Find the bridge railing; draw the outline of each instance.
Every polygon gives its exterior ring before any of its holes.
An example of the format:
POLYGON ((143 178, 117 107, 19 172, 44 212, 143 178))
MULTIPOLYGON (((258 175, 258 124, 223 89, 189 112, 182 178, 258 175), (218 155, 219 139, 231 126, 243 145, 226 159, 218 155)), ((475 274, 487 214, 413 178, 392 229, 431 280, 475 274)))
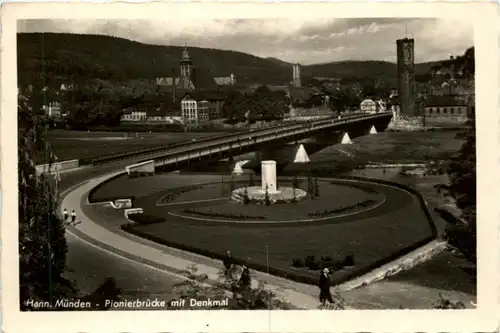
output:
MULTIPOLYGON (((302 125, 283 129, 285 130, 271 132, 257 136, 246 135, 241 137, 236 141, 232 140, 223 140, 223 141, 207 143, 203 146, 187 148, 181 151, 150 157, 156 160, 155 165, 160 166, 178 163, 195 158, 199 158, 216 154, 227 152, 234 149, 244 148, 258 144, 267 143, 284 138, 316 131, 335 126, 339 126, 358 121, 360 117, 358 116, 344 118, 340 120, 331 119, 327 121, 312 123, 307 126, 302 125)), ((368 119, 379 118, 381 114, 369 116, 362 116, 362 118, 368 119)))
POLYGON ((364 114, 360 114, 338 118, 334 117, 315 121, 304 122, 304 121, 290 123, 278 126, 269 127, 242 133, 215 136, 204 138, 194 141, 187 141, 151 149, 143 149, 132 152, 122 153, 94 160, 92 164, 97 165, 112 163, 126 160, 142 158, 147 159, 152 159, 161 157, 174 156, 188 152, 199 150, 201 148, 234 142, 240 142, 247 139, 261 136, 265 136, 269 134, 277 134, 300 128, 308 128, 308 132, 312 128, 318 129, 318 126, 325 125, 319 128, 329 127, 332 123, 341 124, 358 120, 360 118, 370 119, 380 117, 381 114, 368 115, 364 114))
MULTIPOLYGON (((243 133, 236 133, 217 135, 209 136, 202 138, 193 140, 187 140, 158 147, 142 149, 137 150, 129 152, 110 155, 105 155, 96 157, 91 160, 91 165, 99 165, 112 163, 130 159, 136 158, 142 155, 146 156, 148 155, 165 152, 165 151, 179 147, 188 147, 203 142, 224 138, 232 138, 240 136, 243 133)), ((282 126, 269 126, 271 127, 260 128, 257 130, 250 130, 249 133, 257 133, 260 131, 268 130, 272 128, 278 128, 282 126)), ((292 123, 288 123, 287 125, 297 124, 303 122, 294 122, 292 123)))

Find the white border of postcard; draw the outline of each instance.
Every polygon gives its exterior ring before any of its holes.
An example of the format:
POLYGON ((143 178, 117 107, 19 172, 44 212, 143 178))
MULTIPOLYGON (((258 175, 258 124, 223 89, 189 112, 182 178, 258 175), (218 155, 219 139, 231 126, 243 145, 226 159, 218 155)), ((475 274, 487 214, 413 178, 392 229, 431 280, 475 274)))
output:
POLYGON ((73 332, 77 331, 144 332, 168 331, 173 332, 325 332, 333 331, 344 332, 492 332, 498 327, 498 274, 499 270, 498 219, 499 158, 498 149, 498 41, 497 4, 484 2, 464 3, 328 3, 324 2, 304 3, 150 3, 146 4, 114 3, 9 3, 2 6, 1 116, 2 224, 2 304, 3 330, 7 332, 73 332), (17 125, 16 31, 18 19, 75 19, 167 19, 172 17, 190 19, 209 16, 215 18, 288 18, 309 16, 321 18, 342 17, 450 17, 474 22, 476 62, 477 133, 478 247, 478 308, 473 310, 432 310, 412 311, 408 310, 350 311, 164 311, 42 312, 19 312, 17 204, 17 143, 14 129, 17 125))

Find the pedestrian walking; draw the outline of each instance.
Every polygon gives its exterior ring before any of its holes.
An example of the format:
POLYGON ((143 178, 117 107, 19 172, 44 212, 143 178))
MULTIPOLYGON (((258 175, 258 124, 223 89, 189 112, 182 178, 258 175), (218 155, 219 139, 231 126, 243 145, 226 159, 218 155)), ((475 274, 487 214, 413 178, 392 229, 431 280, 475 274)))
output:
POLYGON ((234 259, 232 256, 231 251, 228 250, 227 249, 225 258, 223 260, 223 264, 225 268, 225 275, 228 276, 231 269, 234 263, 234 259))
POLYGON ((67 222, 68 216, 68 212, 66 208, 64 208, 63 212, 63 216, 64 222, 67 222))
POLYGON ((74 210, 72 210, 71 215, 71 223, 74 224, 75 224, 76 218, 76 214, 74 210))
POLYGON ((334 303, 333 302, 332 296, 330 290, 331 285, 331 281, 328 275, 330 273, 329 272, 328 268, 324 268, 320 276, 319 282, 320 294, 319 299, 320 297, 320 302, 324 305, 327 299, 330 304, 334 303))

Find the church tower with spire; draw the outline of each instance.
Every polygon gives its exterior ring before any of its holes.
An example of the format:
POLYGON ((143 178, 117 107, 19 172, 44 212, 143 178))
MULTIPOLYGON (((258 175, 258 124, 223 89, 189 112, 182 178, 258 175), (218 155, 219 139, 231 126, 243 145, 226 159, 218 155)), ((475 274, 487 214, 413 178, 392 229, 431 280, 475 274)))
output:
POLYGON ((189 55, 187 47, 187 44, 185 44, 184 50, 183 50, 180 62, 180 68, 181 78, 185 78, 191 80, 193 72, 193 64, 192 60, 189 55))

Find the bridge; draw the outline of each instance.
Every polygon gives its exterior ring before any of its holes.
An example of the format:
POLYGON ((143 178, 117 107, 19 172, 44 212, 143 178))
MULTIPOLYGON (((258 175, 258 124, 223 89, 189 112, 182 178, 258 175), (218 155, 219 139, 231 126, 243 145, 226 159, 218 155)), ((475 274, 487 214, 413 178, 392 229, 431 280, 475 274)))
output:
POLYGON ((128 173, 150 173, 157 169, 164 171, 174 171, 196 163, 208 163, 248 153, 255 152, 258 159, 275 159, 280 164, 293 163, 289 156, 293 155, 299 145, 303 145, 310 155, 328 146, 339 143, 347 137, 354 138, 368 134, 384 131, 387 127, 392 117, 392 112, 366 114, 337 118, 330 118, 309 122, 294 123, 242 133, 211 137, 191 142, 106 157, 95 160, 92 164, 99 165, 120 162, 127 160, 140 161, 126 168, 128 173))

